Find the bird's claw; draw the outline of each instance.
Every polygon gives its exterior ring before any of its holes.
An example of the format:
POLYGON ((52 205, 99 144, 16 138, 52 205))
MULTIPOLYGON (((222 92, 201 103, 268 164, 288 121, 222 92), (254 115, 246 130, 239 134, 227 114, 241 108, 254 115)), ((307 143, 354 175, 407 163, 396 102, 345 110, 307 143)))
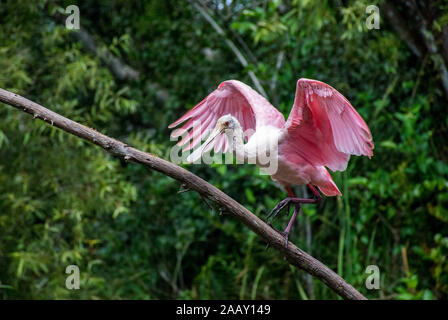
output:
MULTIPOLYGON (((267 216, 267 224, 275 230, 284 237, 284 247, 287 248, 289 240, 288 239, 291 228, 294 222, 296 217, 300 211, 301 204, 318 204, 321 202, 322 198, 318 191, 311 185, 309 185, 314 194, 313 198, 304 198, 288 197, 279 202, 267 216), (270 222, 270 220, 276 217, 280 211, 284 209, 287 205, 288 212, 289 214, 290 210, 291 204, 294 204, 294 212, 292 216, 288 225, 283 233, 275 229, 270 222)), ((289 190, 288 194, 293 195, 293 191, 289 190)), ((267 250, 269 248, 269 244, 266 247, 267 250)))
POLYGON ((285 208, 285 206, 288 206, 288 212, 289 212, 291 200, 291 198, 285 198, 284 200, 280 201, 268 215, 267 217, 268 221, 270 218, 274 219, 281 210, 285 208))
MULTIPOLYGON (((278 214, 281 210, 283 210, 287 205, 287 212, 291 211, 290 210, 290 206, 292 202, 292 198, 288 197, 278 203, 270 213, 268 214, 267 219, 267 224, 270 226, 282 236, 286 239, 284 245, 286 249, 288 245, 288 240, 289 232, 281 232, 274 228, 270 221, 271 217, 273 220, 278 214)), ((266 250, 270 247, 269 242, 266 246, 265 250, 266 250)))
MULTIPOLYGON (((284 247, 286 248, 288 247, 289 237, 289 232, 286 232, 286 231, 282 233, 276 230, 279 233, 283 236, 285 241, 284 243, 284 247)), ((268 250, 270 248, 270 244, 268 243, 267 242, 265 249, 266 250, 268 250)))
MULTIPOLYGON (((285 237, 285 247, 287 247, 288 241, 289 232, 288 234, 285 230, 285 232, 282 232, 274 228, 274 227, 269 220, 268 222, 267 220, 267 224, 274 230, 279 234, 284 237, 285 237)), ((270 248, 270 244, 268 243, 267 242, 265 249, 266 250, 268 250, 270 248)))

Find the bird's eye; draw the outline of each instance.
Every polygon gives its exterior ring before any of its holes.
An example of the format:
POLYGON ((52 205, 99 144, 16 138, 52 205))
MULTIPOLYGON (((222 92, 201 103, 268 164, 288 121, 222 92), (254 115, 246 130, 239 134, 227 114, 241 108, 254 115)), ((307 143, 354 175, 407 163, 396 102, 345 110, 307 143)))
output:
POLYGON ((229 121, 227 121, 223 124, 226 126, 229 126, 229 121))

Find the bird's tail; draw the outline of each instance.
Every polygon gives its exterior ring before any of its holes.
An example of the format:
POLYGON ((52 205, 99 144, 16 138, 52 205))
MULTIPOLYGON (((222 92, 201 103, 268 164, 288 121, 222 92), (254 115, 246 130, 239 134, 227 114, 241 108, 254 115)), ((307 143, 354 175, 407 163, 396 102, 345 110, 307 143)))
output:
POLYGON ((319 183, 321 184, 317 185, 322 193, 326 196, 340 196, 342 195, 340 191, 332 179, 330 175, 327 170, 328 179, 323 183, 319 183))

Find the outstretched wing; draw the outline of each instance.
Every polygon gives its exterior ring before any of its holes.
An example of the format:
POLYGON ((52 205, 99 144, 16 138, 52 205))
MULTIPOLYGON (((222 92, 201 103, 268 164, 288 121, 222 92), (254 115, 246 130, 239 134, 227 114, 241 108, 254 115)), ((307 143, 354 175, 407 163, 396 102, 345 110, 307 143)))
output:
POLYGON ((279 146, 279 151, 287 155, 290 161, 301 163, 305 161, 313 165, 324 165, 334 171, 342 171, 346 169, 350 155, 364 155, 370 158, 373 154, 374 145, 370 131, 365 122, 344 96, 330 86, 318 80, 298 79, 294 104, 284 128, 284 135, 279 146))
MULTIPOLYGON (((175 138, 185 135, 176 145, 183 146, 184 151, 193 148, 207 136, 214 128, 218 119, 222 116, 229 114, 236 118, 240 123, 248 139, 257 128, 261 126, 270 125, 282 128, 285 122, 283 115, 264 98, 249 86, 237 80, 229 80, 221 83, 216 90, 211 93, 202 101, 180 118, 169 126, 169 128, 175 127, 181 123, 187 121, 181 128, 174 131, 171 136, 175 138)), ((226 137, 223 133, 216 141, 214 148, 215 152, 226 151, 228 146, 226 137)), ((209 150, 214 145, 209 145, 209 150)))

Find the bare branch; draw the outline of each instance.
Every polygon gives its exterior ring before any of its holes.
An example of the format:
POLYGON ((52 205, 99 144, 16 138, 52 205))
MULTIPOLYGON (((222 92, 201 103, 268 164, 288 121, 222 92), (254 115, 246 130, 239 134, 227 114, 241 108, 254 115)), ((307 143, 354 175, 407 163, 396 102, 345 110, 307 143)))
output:
POLYGON ((431 31, 425 18, 421 13, 415 1, 410 1, 411 6, 416 14, 420 24, 420 29, 425 41, 426 46, 430 54, 432 60, 434 64, 439 70, 445 94, 448 99, 448 70, 442 55, 439 53, 439 49, 437 45, 433 34, 431 31))
MULTIPOLYGON (((213 19, 206 11, 202 6, 192 0, 188 0, 210 24, 214 28, 216 32, 224 38, 224 40, 228 46, 233 52, 243 67, 246 67, 248 64, 247 60, 241 52, 231 40, 227 38, 226 34, 223 30, 213 19)), ((263 96, 267 98, 267 95, 261 84, 259 80, 253 71, 247 71, 256 88, 263 96)))
MULTIPOLYGON (((230 28, 230 32, 240 45, 243 50, 246 54, 248 58, 251 62, 252 63, 256 65, 258 63, 257 59, 248 46, 241 36, 234 29, 230 28)), ((226 10, 229 16, 229 17, 235 14, 237 13, 234 11, 229 11, 230 9, 226 2, 224 1, 225 10, 226 10)), ((215 13, 220 17, 221 21, 225 22, 229 19, 225 17, 224 17, 222 13, 219 10, 215 13)), ((202 0, 198 0, 202 5, 203 7, 207 7, 207 4, 202 0)))
POLYGON ((282 50, 278 55, 276 64, 274 74, 272 77, 270 86, 270 90, 274 104, 275 105, 277 105, 279 101, 278 100, 278 96, 279 95, 275 94, 276 90, 275 91, 277 83, 278 73, 282 65, 283 60, 284 56, 284 51, 282 50))
POLYGON ((271 91, 274 91, 276 87, 278 75, 278 72, 281 67, 283 60, 284 55, 284 51, 282 49, 278 55, 275 68, 275 72, 272 78, 270 86, 271 91))
POLYGON ((119 59, 113 55, 105 48, 98 48, 93 38, 84 28, 81 28, 77 31, 73 32, 73 35, 93 54, 99 57, 104 64, 108 66, 108 67, 117 79, 122 80, 136 80, 139 76, 139 72, 123 62, 119 59))
POLYGON ((408 46, 415 55, 420 58, 424 57, 426 51, 429 51, 432 60, 434 64, 438 69, 440 74, 445 95, 448 97, 448 69, 442 54, 440 54, 434 36, 431 31, 425 18, 421 13, 416 2, 414 1, 409 1, 405 4, 413 11, 414 19, 417 24, 424 43, 423 45, 419 37, 415 37, 415 33, 412 32, 409 27, 409 22, 404 19, 396 8, 392 1, 384 1, 382 8, 386 13, 386 15, 402 39, 406 42, 408 46))
MULTIPOLYGON (((136 80, 139 76, 139 72, 122 61, 113 55, 107 48, 103 47, 99 48, 96 43, 94 39, 87 30, 81 26, 79 30, 74 30, 71 33, 77 40, 81 42, 86 49, 91 53, 99 58, 109 69, 116 78, 120 80, 136 80)), ((51 17, 60 22, 65 23, 66 18, 62 13, 55 9, 54 9, 51 17)))
MULTIPOLYGON (((140 72, 128 65, 108 51, 105 47, 98 48, 93 38, 84 28, 80 28, 77 32, 75 29, 72 33, 76 39, 82 43, 86 49, 99 58, 109 69, 116 79, 125 81, 136 80, 140 78, 140 72)), ((147 82, 148 89, 155 91, 156 98, 165 103, 169 98, 169 94, 167 90, 163 88, 157 83, 147 82)))
MULTIPOLYGON (((98 45, 93 36, 84 28, 81 26, 79 30, 72 30, 71 33, 75 39, 79 41, 84 47, 89 52, 100 59, 103 64, 107 67, 115 78, 121 81, 125 81, 138 80, 142 78, 141 73, 137 70, 127 64, 122 60, 115 56, 103 45, 98 45)), ((169 99, 169 95, 168 91, 157 83, 147 81, 146 84, 148 89, 154 91, 158 100, 165 102, 169 99)), ((61 12, 54 10, 50 17, 56 21, 63 23, 65 23, 65 17, 61 12)))
POLYGON ((48 109, 19 95, 0 89, 0 101, 10 105, 50 124, 76 136, 93 143, 115 156, 130 162, 138 163, 150 168, 181 182, 184 188, 194 190, 202 196, 211 200, 219 207, 221 212, 224 211, 241 222, 258 235, 271 246, 283 254, 289 263, 315 276, 343 298, 348 299, 367 299, 332 270, 290 242, 286 248, 284 244, 284 239, 282 235, 226 194, 194 174, 170 162, 129 146, 122 142, 109 137, 94 130, 62 116, 48 109))
POLYGON ((399 35, 405 42, 410 49, 417 57, 422 58, 425 52, 424 47, 419 38, 415 37, 413 32, 409 30, 409 26, 407 21, 401 16, 400 12, 396 9, 394 4, 390 1, 384 1, 382 8, 386 14, 386 16, 399 35))
POLYGON ((442 54, 444 58, 446 63, 448 64, 448 25, 447 25, 442 28, 442 54))

